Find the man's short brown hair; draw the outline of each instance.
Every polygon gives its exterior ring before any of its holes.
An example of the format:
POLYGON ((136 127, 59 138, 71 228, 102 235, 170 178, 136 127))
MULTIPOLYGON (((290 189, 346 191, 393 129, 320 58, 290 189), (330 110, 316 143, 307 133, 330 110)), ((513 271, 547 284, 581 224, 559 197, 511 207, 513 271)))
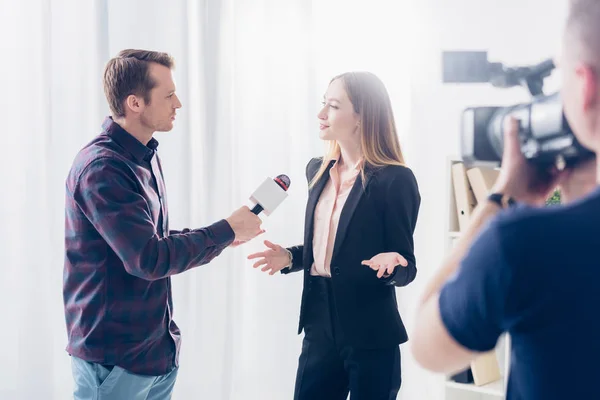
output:
POLYGON ((570 41, 566 50, 575 55, 580 60, 591 64, 600 68, 600 0, 570 0, 570 6, 566 29, 570 41))
POLYGON ((121 51, 118 55, 110 60, 107 64, 104 71, 103 80, 104 91, 113 117, 118 118, 125 116, 124 102, 129 95, 134 95, 143 97, 146 103, 150 103, 150 91, 157 85, 150 76, 149 70, 150 63, 156 63, 172 69, 174 66, 174 60, 168 53, 144 50, 127 49, 121 51))

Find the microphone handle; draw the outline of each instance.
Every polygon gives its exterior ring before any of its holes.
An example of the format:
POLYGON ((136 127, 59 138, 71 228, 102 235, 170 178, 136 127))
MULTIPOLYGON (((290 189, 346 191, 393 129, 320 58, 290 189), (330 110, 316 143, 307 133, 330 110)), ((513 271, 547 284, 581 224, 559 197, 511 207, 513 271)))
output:
POLYGON ((263 208, 260 204, 256 204, 251 210, 251 212, 255 214, 255 215, 259 215, 264 209, 263 208))

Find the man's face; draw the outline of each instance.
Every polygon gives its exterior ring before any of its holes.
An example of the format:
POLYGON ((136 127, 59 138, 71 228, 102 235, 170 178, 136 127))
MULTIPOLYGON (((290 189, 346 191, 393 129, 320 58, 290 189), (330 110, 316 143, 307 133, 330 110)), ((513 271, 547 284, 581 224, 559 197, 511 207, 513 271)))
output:
POLYGON ((157 85, 150 91, 150 100, 149 104, 145 104, 144 110, 141 114, 141 123, 153 131, 165 132, 170 131, 173 127, 176 115, 176 110, 182 106, 175 92, 176 89, 171 69, 160 64, 152 63, 150 67, 150 75, 157 85))

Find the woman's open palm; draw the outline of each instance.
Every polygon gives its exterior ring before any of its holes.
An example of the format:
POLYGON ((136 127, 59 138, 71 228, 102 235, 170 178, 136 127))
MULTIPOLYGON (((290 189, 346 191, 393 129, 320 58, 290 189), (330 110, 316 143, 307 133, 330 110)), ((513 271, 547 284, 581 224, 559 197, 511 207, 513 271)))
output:
POLYGON ((253 253, 246 258, 251 259, 258 259, 252 267, 257 268, 262 266, 261 271, 265 272, 269 271, 270 276, 286 267, 290 264, 290 258, 287 250, 284 248, 265 239, 264 244, 269 248, 263 252, 253 253))

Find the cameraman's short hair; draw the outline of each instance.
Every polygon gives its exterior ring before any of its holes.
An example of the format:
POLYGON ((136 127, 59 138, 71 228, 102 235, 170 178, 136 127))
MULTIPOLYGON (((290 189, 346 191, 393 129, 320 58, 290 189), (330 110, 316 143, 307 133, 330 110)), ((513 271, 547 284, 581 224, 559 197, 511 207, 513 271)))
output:
POLYGON ((129 95, 135 95, 143 97, 146 103, 150 103, 150 92, 157 85, 150 76, 149 69, 151 63, 156 63, 167 67, 171 69, 174 68, 174 59, 167 53, 145 50, 128 49, 120 51, 118 55, 110 60, 105 67, 103 79, 104 92, 110 108, 113 117, 118 118, 125 116, 124 102, 129 95))
POLYGON ((570 52, 574 52, 582 61, 588 62, 596 66, 600 67, 600 0, 569 0, 569 14, 566 26, 566 32, 570 40, 576 43, 568 43, 567 46, 572 47, 570 52))

